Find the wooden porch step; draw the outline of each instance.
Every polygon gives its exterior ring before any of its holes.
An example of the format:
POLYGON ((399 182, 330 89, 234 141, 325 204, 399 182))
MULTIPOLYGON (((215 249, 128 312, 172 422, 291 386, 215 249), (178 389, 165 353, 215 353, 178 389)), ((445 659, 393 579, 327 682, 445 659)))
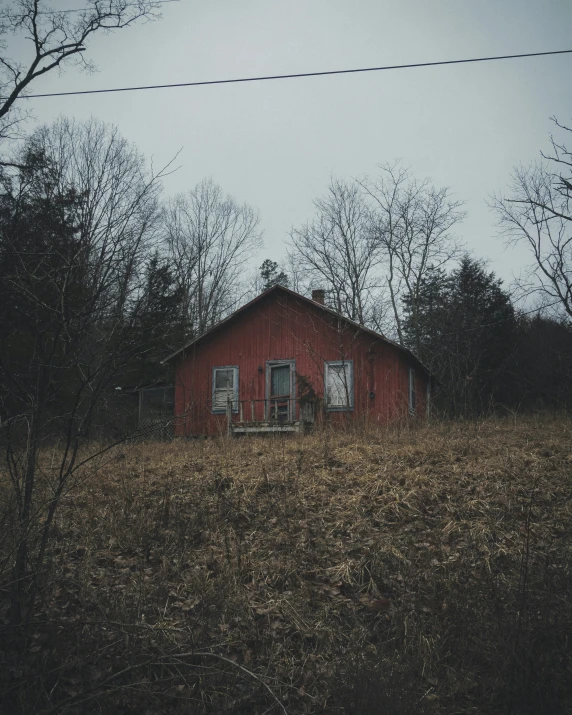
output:
POLYGON ((261 421, 255 422, 231 423, 230 430, 232 434, 246 434, 269 433, 302 432, 305 424, 299 421, 291 422, 267 421, 261 421))

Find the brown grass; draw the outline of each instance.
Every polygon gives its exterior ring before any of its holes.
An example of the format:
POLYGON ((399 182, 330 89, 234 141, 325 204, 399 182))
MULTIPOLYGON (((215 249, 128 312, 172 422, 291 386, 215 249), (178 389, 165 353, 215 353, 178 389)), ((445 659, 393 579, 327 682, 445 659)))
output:
POLYGON ((23 655, 6 649, 1 686, 6 712, 59 712, 67 701, 67 712, 178 713, 563 713, 572 711, 570 652, 572 565, 572 421, 564 416, 436 425, 357 434, 330 432, 292 438, 222 439, 124 445, 88 473, 60 507, 30 646, 23 655))

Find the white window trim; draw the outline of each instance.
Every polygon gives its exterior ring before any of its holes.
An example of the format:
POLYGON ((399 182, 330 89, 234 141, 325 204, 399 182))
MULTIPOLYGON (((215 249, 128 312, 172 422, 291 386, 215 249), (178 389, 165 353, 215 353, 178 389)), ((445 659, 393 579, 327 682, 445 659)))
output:
POLYGON ((409 411, 412 415, 416 414, 417 403, 416 384, 416 377, 415 370, 410 366, 408 376, 408 401, 409 411))
POLYGON ((353 360, 339 360, 337 361, 328 361, 324 363, 324 402, 327 411, 337 412, 344 411, 352 411, 354 408, 354 377, 353 360), (342 366, 347 366, 349 380, 348 391, 349 405, 329 405, 327 401, 328 397, 329 369, 331 367, 339 367, 342 366))
POLYGON ((216 366, 212 368, 212 395, 211 412, 214 414, 226 414, 226 407, 222 408, 215 408, 216 371, 221 370, 234 370, 233 388, 232 409, 232 413, 238 413, 239 409, 238 399, 239 401, 239 370, 238 366, 216 366))

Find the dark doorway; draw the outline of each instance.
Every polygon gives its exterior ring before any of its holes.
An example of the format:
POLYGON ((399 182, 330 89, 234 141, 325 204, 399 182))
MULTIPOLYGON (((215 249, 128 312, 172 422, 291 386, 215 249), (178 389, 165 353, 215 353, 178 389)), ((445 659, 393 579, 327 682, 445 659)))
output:
POLYGON ((267 363, 267 393, 268 407, 267 411, 268 419, 282 422, 294 420, 295 407, 294 396, 294 361, 291 362, 275 362, 267 363))

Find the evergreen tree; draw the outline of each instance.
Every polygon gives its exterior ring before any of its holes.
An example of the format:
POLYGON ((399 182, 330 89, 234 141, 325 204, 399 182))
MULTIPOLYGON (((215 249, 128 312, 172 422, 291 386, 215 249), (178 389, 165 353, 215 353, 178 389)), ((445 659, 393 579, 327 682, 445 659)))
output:
POLYGON ((405 332, 408 343, 439 379, 443 388, 441 401, 446 412, 453 416, 483 413, 499 402, 503 404, 512 399, 514 379, 514 351, 517 334, 517 323, 510 297, 502 288, 502 281, 486 271, 480 262, 466 256, 457 268, 447 275, 442 270, 431 270, 422 284, 418 299, 416 315, 411 309, 411 302, 408 297, 405 302, 406 319, 405 332))
POLYGON ((533 316, 522 315, 518 320, 519 333, 517 347, 515 351, 515 365, 516 389, 514 397, 514 406, 520 408, 539 409, 554 408, 571 410, 572 406, 572 326, 569 321, 550 318, 537 315, 533 316))
POLYGON ((73 333, 83 319, 85 307, 90 298, 87 279, 88 267, 82 259, 78 210, 81 198, 73 189, 57 190, 57 167, 43 155, 29 151, 24 157, 22 167, 17 177, 4 175, 0 192, 0 303, 3 309, 0 313, 0 405, 5 417, 22 412, 30 393, 39 385, 50 394, 44 395, 44 400, 55 413, 65 410, 65 397, 70 386, 69 375, 64 371, 54 372, 51 380, 45 380, 45 373, 52 365, 65 363, 73 333))
POLYGON ((275 285, 281 285, 285 287, 289 287, 289 280, 285 271, 280 268, 279 264, 267 258, 260 267, 260 276, 262 283, 262 291, 267 290, 275 285))
POLYGON ((93 120, 83 124, 60 119, 54 126, 40 128, 29 139, 2 176, 0 191, 0 299, 0 441, 13 486, 15 552, 12 561, 11 622, 18 625, 33 617, 35 600, 41 595, 49 537, 59 502, 72 486, 79 467, 99 453, 100 447, 88 445, 94 429, 104 425, 118 440, 125 432, 109 423, 109 398, 118 377, 140 348, 133 338, 142 271, 150 242, 156 234, 160 174, 149 175, 137 150, 122 139, 115 129, 93 120), (44 446, 50 444, 51 474, 47 481, 39 458, 44 446))
POLYGON ((431 267, 427 272, 425 277, 421 280, 418 299, 419 305, 406 295, 403 301, 407 318, 404 326, 407 345, 419 356, 423 355, 428 365, 433 361, 432 347, 441 329, 443 317, 448 298, 448 278, 446 272, 440 268, 431 267))
POLYGON ((168 369, 160 362, 178 347, 184 339, 181 314, 183 298, 183 292, 167 262, 161 259, 156 250, 148 259, 145 269, 144 283, 142 293, 137 302, 133 336, 135 357, 126 370, 125 379, 127 383, 139 386, 151 385, 156 382, 165 382, 168 378, 168 369))

